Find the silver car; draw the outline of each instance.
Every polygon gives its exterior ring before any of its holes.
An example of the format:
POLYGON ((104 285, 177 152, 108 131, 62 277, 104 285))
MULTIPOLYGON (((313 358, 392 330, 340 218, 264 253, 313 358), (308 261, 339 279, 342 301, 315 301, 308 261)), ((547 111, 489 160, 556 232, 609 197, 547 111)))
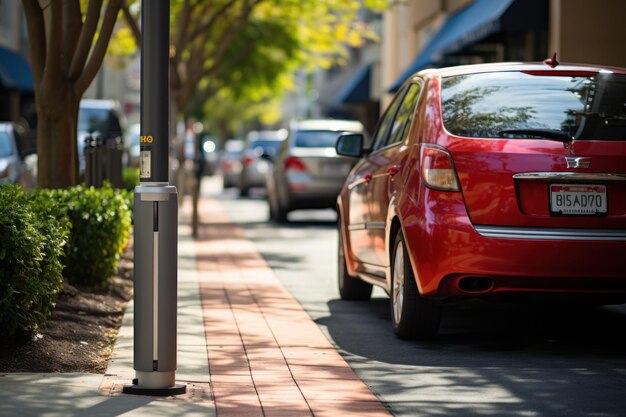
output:
POLYGON ((251 188, 264 187, 266 182, 265 178, 271 167, 271 162, 274 158, 279 147, 288 134, 284 128, 279 130, 271 130, 251 131, 247 136, 245 149, 242 155, 241 162, 242 166, 240 184, 240 196, 247 196, 251 188))
POLYGON ((25 160, 28 155, 33 153, 35 149, 26 149, 26 139, 23 134, 23 130, 19 125, 8 122, 0 122, 0 183, 16 183, 28 188, 33 187, 34 175, 29 169, 25 160))
POLYGON ((316 119, 295 122, 290 127, 288 137, 281 146, 273 162, 273 167, 267 178, 267 197, 270 208, 270 220, 281 222, 287 221, 287 215, 290 211, 300 209, 335 208, 337 196, 356 160, 339 156, 335 153, 335 144, 338 137, 344 132, 363 133, 365 129, 360 122, 350 120, 316 119))
POLYGON ((224 146, 224 150, 221 155, 218 168, 223 178, 223 188, 238 187, 240 182, 242 166, 241 161, 241 157, 244 145, 243 141, 231 139, 232 140, 227 140, 224 146))

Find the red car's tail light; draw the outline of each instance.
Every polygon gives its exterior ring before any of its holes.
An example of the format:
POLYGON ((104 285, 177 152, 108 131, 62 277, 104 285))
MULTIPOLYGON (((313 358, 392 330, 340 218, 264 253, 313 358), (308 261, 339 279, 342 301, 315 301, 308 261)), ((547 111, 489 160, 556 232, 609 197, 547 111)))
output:
POLYGON ((293 156, 291 156, 286 159, 284 163, 284 167, 285 171, 293 171, 302 172, 306 171, 306 167, 302 161, 298 158, 293 156))
POLYGON ((248 155, 245 155, 242 160, 242 164, 246 167, 252 164, 253 160, 255 159, 248 155))
POLYGON ((458 184, 456 172, 453 164, 451 155, 445 149, 429 145, 422 145, 420 157, 421 163, 421 172, 422 178, 426 185, 431 188, 444 191, 459 191, 460 189, 458 184))

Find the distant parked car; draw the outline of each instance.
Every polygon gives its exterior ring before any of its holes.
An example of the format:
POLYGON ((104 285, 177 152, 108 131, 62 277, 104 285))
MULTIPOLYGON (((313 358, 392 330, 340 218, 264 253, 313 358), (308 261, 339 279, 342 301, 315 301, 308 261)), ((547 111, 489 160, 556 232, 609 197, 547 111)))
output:
POLYGON ((26 159, 35 152, 34 148, 30 148, 27 144, 23 129, 18 124, 7 122, 0 122, 0 183, 16 183, 28 188, 34 185, 35 175, 29 168, 26 159))
POLYGON ((267 178, 267 197, 270 209, 270 219, 281 222, 287 221, 287 213, 293 210, 300 209, 335 208, 337 195, 356 160, 336 155, 335 146, 338 137, 343 133, 350 132, 364 134, 364 127, 360 122, 351 120, 318 119, 294 122, 290 127, 288 136, 275 158, 273 167, 267 178))
POLYGON ((90 135, 100 136, 104 140, 119 140, 125 151, 123 158, 123 165, 128 165, 128 149, 130 146, 126 132, 126 120, 119 103, 114 100, 86 99, 80 100, 79 113, 77 142, 79 161, 79 172, 83 172, 85 167, 84 154, 85 138, 90 135))
POLYGON ((393 330, 401 338, 428 338, 437 334, 444 301, 480 297, 539 295, 549 301, 551 294, 591 303, 623 303, 626 299, 626 90, 626 69, 563 65, 549 59, 545 64, 495 64, 432 69, 417 73, 404 83, 380 120, 369 147, 361 134, 340 136, 336 147, 338 154, 361 158, 348 177, 338 199, 339 222, 338 275, 339 292, 343 299, 370 299, 373 283, 389 292, 393 330))
POLYGON ((256 188, 265 187, 266 182, 265 178, 270 169, 272 162, 280 145, 287 135, 287 131, 284 128, 279 130, 266 130, 249 132, 246 141, 246 146, 241 159, 242 167, 240 183, 240 195, 247 196, 251 188, 256 188))
POLYGON ((239 187, 242 167, 241 158, 244 147, 244 142, 241 140, 229 140, 225 143, 223 152, 221 154, 219 162, 219 170, 223 179, 223 188, 239 187))
POLYGON ((140 123, 133 123, 129 128, 128 135, 129 139, 128 162, 128 166, 139 167, 140 149, 140 123))

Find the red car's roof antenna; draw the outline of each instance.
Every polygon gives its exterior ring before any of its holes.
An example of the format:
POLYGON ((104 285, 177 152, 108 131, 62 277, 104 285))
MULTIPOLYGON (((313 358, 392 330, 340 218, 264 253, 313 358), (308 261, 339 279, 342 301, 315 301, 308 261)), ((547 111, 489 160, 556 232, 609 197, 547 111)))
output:
POLYGON ((559 65, 559 61, 557 59, 557 54, 558 53, 554 52, 551 58, 546 59, 542 62, 545 64, 551 67, 552 68, 554 68, 559 65))

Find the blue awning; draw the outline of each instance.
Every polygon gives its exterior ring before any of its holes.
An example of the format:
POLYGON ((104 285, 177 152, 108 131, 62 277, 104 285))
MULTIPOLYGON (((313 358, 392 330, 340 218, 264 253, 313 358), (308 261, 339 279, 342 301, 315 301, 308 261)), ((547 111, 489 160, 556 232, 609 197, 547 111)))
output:
POLYGON ((343 103, 362 103, 370 101, 371 93, 370 94, 371 74, 371 64, 366 64, 359 68, 355 72, 349 80, 333 98, 330 104, 332 108, 340 105, 343 103))
POLYGON ((4 48, 0 48, 0 90, 10 90, 24 92, 33 92, 33 84, 31 67, 27 62, 20 54, 4 48))
POLYGON ((474 3, 447 18, 439 31, 410 66, 396 81, 388 91, 393 92, 397 91, 404 81, 414 73, 422 69, 436 64, 441 61, 444 55, 457 52, 466 46, 477 42, 501 29, 501 17, 509 8, 514 0, 476 0, 474 3))

